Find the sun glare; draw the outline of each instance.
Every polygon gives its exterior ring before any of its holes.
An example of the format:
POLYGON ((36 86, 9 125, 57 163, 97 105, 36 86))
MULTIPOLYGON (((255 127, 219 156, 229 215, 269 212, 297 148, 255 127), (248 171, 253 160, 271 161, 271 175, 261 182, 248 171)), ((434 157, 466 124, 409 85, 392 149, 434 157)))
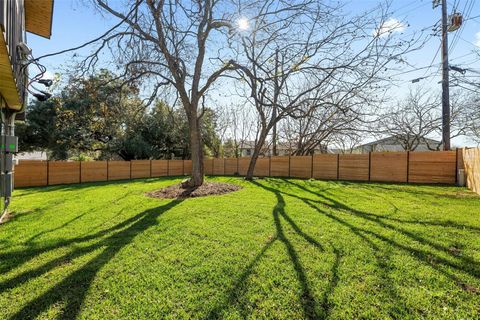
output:
POLYGON ((237 20, 237 24, 238 28, 242 31, 248 30, 249 26, 249 22, 248 19, 245 18, 241 18, 237 20))

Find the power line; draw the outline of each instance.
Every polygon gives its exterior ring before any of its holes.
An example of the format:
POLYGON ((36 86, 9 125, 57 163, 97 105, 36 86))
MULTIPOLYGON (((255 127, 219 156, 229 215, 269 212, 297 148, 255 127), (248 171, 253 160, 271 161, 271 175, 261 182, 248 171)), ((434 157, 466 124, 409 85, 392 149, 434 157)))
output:
POLYGON ((454 85, 457 86, 466 90, 470 91, 474 93, 478 93, 478 91, 467 87, 465 87, 459 84, 454 85))
MULTIPOLYGON (((406 74, 433 67, 434 66, 442 64, 440 63, 433 63, 433 59, 431 64, 426 66, 420 67, 410 70, 405 71, 389 76, 389 78, 392 78, 401 75, 406 74)), ((450 61, 455 61, 462 58, 472 55, 477 54, 474 52, 470 52, 470 53, 457 57, 450 59, 450 61)), ((428 73, 428 70, 427 70, 422 77, 422 78, 425 77, 425 74, 428 73)), ((438 52, 437 50, 437 54, 438 56, 438 52)))
MULTIPOLYGON (((428 66, 421 67, 406 71, 402 72, 389 76, 389 78, 395 77, 401 75, 410 73, 426 69, 432 67, 432 65, 428 65, 428 66)), ((441 63, 438 63, 434 65, 437 65, 441 63)), ((429 71, 427 69, 427 72, 425 74, 429 71)))
POLYGON ((440 42, 438 49, 437 47, 437 50, 432 60, 428 69, 427 70, 424 74, 424 75, 429 71, 433 64, 436 58, 437 57, 442 45, 441 44, 440 42))
POLYGON ((413 0, 415 1, 412 1, 408 3, 407 4, 400 7, 395 10, 399 11, 402 10, 407 7, 411 6, 412 4, 416 4, 417 2, 417 0, 413 0))
POLYGON ((125 22, 129 17, 138 7, 142 2, 143 1, 138 1, 123 19, 118 23, 101 35, 78 46, 51 53, 47 54, 46 54, 35 59, 33 61, 37 61, 44 58, 53 56, 58 55, 83 48, 102 39, 125 22))
POLYGON ((478 16, 470 17, 469 18, 464 20, 465 21, 471 20, 475 20, 476 21, 475 19, 480 18, 480 15, 476 15, 478 16))
MULTIPOLYGON (((417 82, 424 79, 437 76, 440 70, 440 68, 438 68, 437 71, 435 71, 431 73, 428 75, 424 74, 424 76, 412 80, 406 81, 404 82, 417 82)), ((461 68, 467 72, 472 72, 480 75, 480 70, 478 71, 474 69, 470 68, 461 68)), ((477 79, 480 77, 475 75, 470 75, 466 74, 468 75, 462 75, 462 78, 467 78, 471 77, 477 79)), ((451 67, 449 68, 453 70, 453 66, 449 66, 451 67)), ((438 65, 442 63, 438 63, 434 65, 438 65)), ((416 70, 412 70, 412 72, 414 71, 418 71, 416 70)), ((458 66, 454 66, 457 68, 458 68, 458 66)))
POLYGON ((419 1, 414 1, 406 5, 395 10, 396 12, 394 13, 398 16, 404 16, 411 12, 412 12, 425 6, 428 5, 428 2, 425 2, 421 4, 420 5, 406 11, 400 11, 404 8, 408 7, 413 4, 417 3, 419 1))
POLYGON ((470 44, 475 47, 477 47, 477 45, 472 42, 465 39, 461 37, 458 38, 465 42, 470 44))

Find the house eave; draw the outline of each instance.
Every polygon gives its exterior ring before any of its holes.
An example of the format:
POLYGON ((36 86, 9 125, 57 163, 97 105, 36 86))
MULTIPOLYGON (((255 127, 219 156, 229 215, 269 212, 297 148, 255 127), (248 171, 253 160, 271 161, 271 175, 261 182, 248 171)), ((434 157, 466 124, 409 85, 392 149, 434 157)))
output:
POLYGON ((50 39, 52 32, 52 28, 54 1, 52 0, 24 0, 25 20, 25 27, 26 31, 48 39, 50 39))
POLYGON ((13 110, 20 111, 22 108, 22 101, 16 84, 13 67, 11 62, 7 44, 3 32, 0 32, 0 94, 3 99, 6 103, 6 107, 13 110))

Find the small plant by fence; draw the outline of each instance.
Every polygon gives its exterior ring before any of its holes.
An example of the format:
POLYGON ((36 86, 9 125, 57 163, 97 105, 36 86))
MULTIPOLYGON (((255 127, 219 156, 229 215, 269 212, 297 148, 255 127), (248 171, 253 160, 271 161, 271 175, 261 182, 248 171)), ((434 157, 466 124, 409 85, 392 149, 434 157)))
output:
MULTIPOLYGON (((254 172, 254 176, 269 177, 311 178, 329 180, 342 180, 417 183, 435 183, 454 184, 457 180, 457 170, 460 164, 464 164, 462 150, 455 151, 423 152, 391 152, 360 154, 322 154, 310 156, 285 156, 258 158, 254 172)), ((191 160, 147 160, 72 162, 68 161, 28 161, 22 161, 15 167, 14 178, 16 187, 39 186, 141 178, 169 176, 179 176, 191 174, 191 160)), ((246 175, 250 158, 218 158, 204 160, 205 175, 246 175)), ((475 152, 469 152, 465 163, 474 163, 478 171, 480 169, 478 148, 475 152)), ((478 183, 480 179, 477 173, 475 178, 478 183)))

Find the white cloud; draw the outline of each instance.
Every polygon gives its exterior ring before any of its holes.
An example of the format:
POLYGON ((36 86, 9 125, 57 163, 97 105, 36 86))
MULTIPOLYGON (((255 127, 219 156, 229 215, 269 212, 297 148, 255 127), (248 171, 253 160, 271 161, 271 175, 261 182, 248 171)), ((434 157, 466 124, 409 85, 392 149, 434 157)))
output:
POLYGON ((374 30, 373 34, 375 35, 373 36, 379 36, 381 37, 386 36, 394 32, 398 32, 400 33, 404 31, 406 29, 407 25, 399 20, 394 18, 390 18, 382 23, 378 28, 374 30))
POLYGON ((480 31, 476 33, 475 36, 475 42, 474 42, 477 47, 480 47, 480 31))

